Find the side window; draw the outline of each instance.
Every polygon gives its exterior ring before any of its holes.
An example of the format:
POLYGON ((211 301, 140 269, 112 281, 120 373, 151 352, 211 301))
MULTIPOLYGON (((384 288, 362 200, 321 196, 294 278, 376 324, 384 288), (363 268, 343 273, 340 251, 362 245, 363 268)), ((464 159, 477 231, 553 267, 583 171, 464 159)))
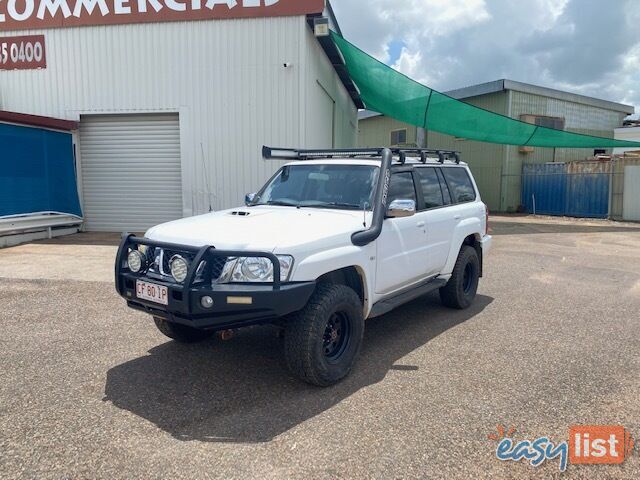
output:
POLYGON ((401 172, 397 173, 393 173, 390 180, 387 204, 389 204, 393 201, 399 199, 416 200, 416 194, 413 180, 413 176, 411 172, 401 172))
POLYGON ((476 194, 472 182, 465 168, 457 167, 449 167, 442 169, 444 175, 450 188, 450 192, 452 197, 453 203, 462 203, 474 201, 476 197, 476 194))
POLYGON ((453 203, 451 197, 451 193, 450 195, 449 189, 442 173, 442 168, 438 168, 437 171, 438 177, 440 181, 442 191, 444 199, 444 204, 446 205, 450 205, 453 203))
POLYGON ((421 167, 416 169, 420 182, 424 200, 425 209, 439 207, 444 205, 444 200, 438 176, 434 168, 421 167))

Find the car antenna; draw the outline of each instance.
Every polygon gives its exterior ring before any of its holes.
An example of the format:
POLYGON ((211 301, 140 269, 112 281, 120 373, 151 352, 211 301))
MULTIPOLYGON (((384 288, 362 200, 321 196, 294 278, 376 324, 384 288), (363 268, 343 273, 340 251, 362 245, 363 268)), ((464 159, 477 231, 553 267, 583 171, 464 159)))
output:
POLYGON ((202 141, 201 143, 201 147, 202 159, 205 181, 205 185, 208 205, 210 214, 213 210, 211 200, 211 192, 209 182, 209 178, 206 166, 204 150, 202 141))
POLYGON ((366 228, 366 210, 368 206, 368 202, 364 202, 363 205, 363 227, 366 228))

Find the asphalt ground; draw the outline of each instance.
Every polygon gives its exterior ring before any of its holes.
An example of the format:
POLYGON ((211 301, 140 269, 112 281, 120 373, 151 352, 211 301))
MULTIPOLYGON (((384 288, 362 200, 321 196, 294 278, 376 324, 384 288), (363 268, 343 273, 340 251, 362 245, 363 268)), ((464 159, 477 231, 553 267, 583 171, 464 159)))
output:
POLYGON ((561 474, 557 458, 535 468, 524 462, 500 462, 495 455, 497 443, 487 438, 499 424, 517 429, 512 437, 521 440, 547 436, 556 443, 567 439, 570 425, 624 425, 633 436, 640 436, 640 228, 616 223, 493 217, 494 248, 487 260, 476 303, 466 311, 447 310, 433 294, 367 323, 362 354, 351 376, 335 387, 320 390, 291 379, 284 367, 281 342, 270 327, 242 331, 229 341, 212 340, 188 347, 163 338, 146 315, 127 309, 111 285, 116 236, 84 234, 0 250, 0 478, 106 479, 163 478, 289 478, 312 479, 339 478, 640 478, 640 455, 637 450, 621 465, 571 465, 561 474))

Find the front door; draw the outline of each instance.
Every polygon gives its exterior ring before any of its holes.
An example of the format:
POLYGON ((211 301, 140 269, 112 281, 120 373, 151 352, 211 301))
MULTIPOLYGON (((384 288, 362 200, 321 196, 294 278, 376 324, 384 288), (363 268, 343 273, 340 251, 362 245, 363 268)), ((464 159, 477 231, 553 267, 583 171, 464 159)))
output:
MULTIPOLYGON (((418 214, 410 217, 385 219, 381 235, 377 241, 376 294, 386 294, 402 288, 425 277, 427 269, 427 260, 425 256, 426 240, 425 221, 422 215, 418 214)), ((412 171, 402 171, 392 173, 389 189, 388 204, 397 199, 404 199, 417 201, 412 171)))

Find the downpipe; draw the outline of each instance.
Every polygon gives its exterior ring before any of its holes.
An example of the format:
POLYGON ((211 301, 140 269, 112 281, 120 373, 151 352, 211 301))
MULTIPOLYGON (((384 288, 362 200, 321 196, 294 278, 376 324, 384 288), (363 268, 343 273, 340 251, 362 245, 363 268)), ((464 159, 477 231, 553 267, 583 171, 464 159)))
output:
POLYGON ((376 240, 381 234, 387 210, 387 202, 391 171, 391 167, 393 156, 390 149, 386 148, 382 150, 381 170, 378 181, 374 203, 375 204, 371 226, 367 229, 353 233, 351 239, 353 244, 360 247, 365 246, 376 240))

